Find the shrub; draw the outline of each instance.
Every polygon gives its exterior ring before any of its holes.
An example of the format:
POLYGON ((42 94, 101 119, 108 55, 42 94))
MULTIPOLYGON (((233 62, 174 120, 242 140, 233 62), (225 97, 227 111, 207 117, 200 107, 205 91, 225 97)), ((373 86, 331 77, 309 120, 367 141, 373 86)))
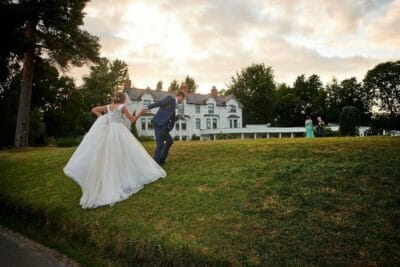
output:
POLYGON ((191 140, 200 140, 200 137, 195 134, 193 134, 191 140))
POLYGON ((79 145, 81 138, 67 137, 63 138, 60 138, 56 140, 56 145, 59 147, 70 147, 79 145))
POLYGON ((340 135, 345 136, 356 136, 358 131, 356 127, 359 125, 360 121, 360 113, 358 109, 356 107, 352 106, 348 106, 344 107, 340 115, 339 128, 340 135))
POLYGON ((335 131, 334 131, 329 127, 324 127, 324 137, 335 137, 339 136, 339 132, 335 131))

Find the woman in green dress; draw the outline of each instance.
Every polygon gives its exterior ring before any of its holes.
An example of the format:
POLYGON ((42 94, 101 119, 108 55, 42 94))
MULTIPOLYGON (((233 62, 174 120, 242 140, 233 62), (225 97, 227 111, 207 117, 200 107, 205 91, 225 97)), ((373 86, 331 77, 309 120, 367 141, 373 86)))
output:
POLYGON ((314 137, 313 125, 312 120, 310 115, 308 115, 306 120, 305 121, 306 134, 306 138, 314 138, 315 136, 314 137))

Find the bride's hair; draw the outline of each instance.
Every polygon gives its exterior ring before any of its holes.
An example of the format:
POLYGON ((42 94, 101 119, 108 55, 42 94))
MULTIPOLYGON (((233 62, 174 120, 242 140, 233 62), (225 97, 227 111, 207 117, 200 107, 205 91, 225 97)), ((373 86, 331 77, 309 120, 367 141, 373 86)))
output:
POLYGON ((114 95, 113 100, 112 100, 114 104, 124 103, 126 99, 126 95, 122 92, 116 92, 114 95))

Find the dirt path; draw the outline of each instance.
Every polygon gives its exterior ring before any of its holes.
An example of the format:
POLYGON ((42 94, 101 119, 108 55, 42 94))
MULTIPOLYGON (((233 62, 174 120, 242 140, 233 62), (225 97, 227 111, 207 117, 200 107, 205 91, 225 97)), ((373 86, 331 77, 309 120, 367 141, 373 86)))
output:
POLYGON ((0 267, 34 267, 38 266, 43 267, 59 267, 63 266, 74 267, 78 267, 79 265, 64 255, 52 249, 46 247, 19 234, 5 227, 0 225, 0 267))

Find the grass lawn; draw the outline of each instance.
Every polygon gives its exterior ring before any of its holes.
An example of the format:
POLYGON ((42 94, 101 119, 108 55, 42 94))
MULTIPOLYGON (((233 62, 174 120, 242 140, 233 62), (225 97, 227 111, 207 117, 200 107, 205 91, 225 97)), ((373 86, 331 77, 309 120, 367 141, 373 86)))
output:
MULTIPOLYGON (((64 175, 62 169, 76 148, 41 148, 0 151, 0 199, 2 222, 70 255, 85 265, 157 265, 170 264, 185 265, 189 263, 204 265, 400 265, 400 137, 366 137, 357 138, 241 140, 201 142, 176 142, 171 149, 169 161, 165 166, 168 176, 164 179, 151 184, 127 200, 108 207, 91 210, 81 209, 79 205, 81 191, 78 185, 64 175)), ((146 143, 145 148, 153 154, 154 143, 146 143)))

